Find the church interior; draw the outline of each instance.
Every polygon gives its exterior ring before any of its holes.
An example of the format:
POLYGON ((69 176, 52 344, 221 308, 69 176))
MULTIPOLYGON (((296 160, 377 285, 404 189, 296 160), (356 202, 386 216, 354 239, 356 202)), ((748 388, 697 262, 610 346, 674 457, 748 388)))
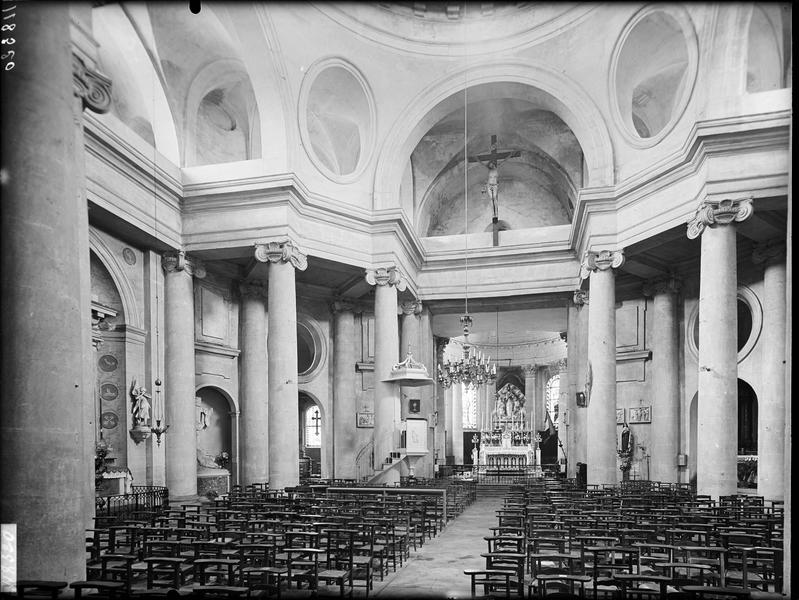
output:
POLYGON ((82 2, 3 2, 2 205, 2 401, 0 405, 2 590, 6 597, 127 597, 642 598, 791 598, 792 12, 791 3, 285 2, 82 2))

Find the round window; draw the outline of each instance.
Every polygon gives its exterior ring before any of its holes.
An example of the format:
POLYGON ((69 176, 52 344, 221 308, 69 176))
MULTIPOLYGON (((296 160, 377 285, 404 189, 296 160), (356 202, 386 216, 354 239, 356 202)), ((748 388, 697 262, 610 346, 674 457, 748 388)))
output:
POLYGON ((306 383, 314 379, 326 361, 327 351, 324 333, 317 322, 308 315, 303 315, 298 319, 297 328, 297 357, 298 383, 306 383))
POLYGON ((298 374, 304 374, 311 370, 314 364, 314 360, 316 352, 313 337, 307 327, 302 324, 298 324, 297 329, 297 350, 298 374))
MULTIPOLYGON (((762 325, 762 308, 755 294, 748 287, 742 286, 737 291, 737 347, 739 364, 749 354, 758 340, 762 325)), ((688 346, 692 354, 698 358, 699 340, 699 312, 697 303, 689 317, 688 326, 689 335, 688 340, 688 346)))

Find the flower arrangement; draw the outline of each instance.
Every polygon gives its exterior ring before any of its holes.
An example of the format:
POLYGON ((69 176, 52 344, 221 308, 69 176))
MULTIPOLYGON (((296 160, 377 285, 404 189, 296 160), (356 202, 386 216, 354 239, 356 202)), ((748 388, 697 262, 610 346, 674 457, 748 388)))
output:
POLYGON ((215 461, 220 468, 227 468, 230 462, 230 455, 228 451, 222 451, 215 457, 215 461))

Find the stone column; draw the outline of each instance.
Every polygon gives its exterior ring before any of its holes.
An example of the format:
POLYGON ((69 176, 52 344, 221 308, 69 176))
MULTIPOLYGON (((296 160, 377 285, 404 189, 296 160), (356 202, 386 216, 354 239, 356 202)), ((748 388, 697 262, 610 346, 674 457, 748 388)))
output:
POLYGON ((452 392, 452 448, 454 465, 462 465, 464 460, 463 425, 463 387, 461 383, 454 383, 451 388, 452 392))
POLYGON ((739 200, 703 201, 688 225, 687 235, 691 239, 701 236, 701 254, 699 308, 697 466, 697 492, 715 498, 737 493, 737 275, 736 230, 732 223, 745 220, 753 211, 751 199, 739 200))
POLYGON ((652 372, 652 400, 653 410, 651 432, 651 480, 669 483, 679 483, 677 456, 679 449, 680 413, 679 360, 677 311, 677 294, 681 283, 671 276, 667 279, 651 282, 644 286, 644 295, 653 297, 652 306, 652 343, 653 349, 652 372))
MULTIPOLYGON (((436 443, 435 435, 436 431, 433 422, 429 417, 435 412, 434 399, 435 384, 417 388, 421 401, 419 417, 428 418, 427 442, 428 454, 417 462, 416 471, 417 476, 432 478, 436 443)), ((436 379, 436 369, 434 343, 432 328, 431 315, 428 307, 422 306, 419 325, 420 329, 420 351, 419 362, 423 363, 432 379, 436 379)))
POLYGON ((356 443, 357 438, 356 425, 356 374, 355 369, 356 359, 354 303, 338 300, 331 305, 334 318, 334 337, 333 418, 334 478, 357 479, 355 460, 358 449, 356 443))
POLYGON ((269 264, 267 317, 268 393, 268 461, 270 489, 278 490, 299 485, 299 430, 296 299, 295 269, 303 270, 307 269, 307 257, 290 241, 255 244, 255 260, 269 264))
POLYGON ((564 414, 569 408, 569 396, 568 392, 569 384, 569 375, 567 359, 558 360, 559 376, 558 417, 558 458, 568 458, 568 449, 567 445, 568 439, 567 428, 564 424, 564 421, 568 420, 568 415, 564 420, 564 414))
POLYGON ((240 426, 241 445, 240 466, 241 480, 244 485, 255 483, 264 483, 269 480, 268 461, 268 391, 267 320, 265 302, 267 295, 263 282, 258 281, 240 282, 239 287, 241 296, 240 339, 241 354, 239 360, 241 421, 240 426))
POLYGON ((84 543, 86 519, 94 504, 93 474, 94 420, 91 366, 85 365, 90 355, 90 297, 88 287, 88 223, 82 177, 81 116, 75 109, 75 94, 85 108, 104 113, 110 101, 108 80, 83 66, 71 53, 69 5, 37 4, 19 6, 12 21, 16 31, 3 31, 3 38, 14 38, 14 45, 3 44, 3 53, 13 48, 16 54, 4 60, 2 116, 3 183, 0 246, 3 274, 1 299, 3 352, 2 366, 3 396, 0 405, 0 479, 3 489, 0 502, 3 523, 17 523, 17 578, 79 580, 85 577, 84 543), (59 477, 41 476, 42 464, 59 477))
POLYGON ((536 379, 537 365, 524 365, 522 368, 525 378, 525 401, 527 413, 527 417, 530 429, 535 430, 538 419, 536 401, 536 379))
POLYGON ((587 444, 589 455, 587 465, 587 484, 617 484, 618 478, 616 443, 616 330, 614 269, 619 268, 624 262, 623 251, 586 251, 581 267, 581 275, 583 279, 590 277, 591 302, 589 306, 588 341, 588 351, 589 389, 586 394, 588 403, 587 444))
POLYGON ((589 291, 583 290, 575 290, 573 297, 574 307, 570 307, 570 315, 568 337, 568 363, 573 370, 573 376, 575 412, 570 419, 570 435, 573 442, 571 448, 570 462, 573 466, 575 477, 577 473, 577 463, 587 464, 587 405, 577 406, 577 393, 586 394, 588 385, 588 364, 587 351, 589 291))
POLYGON ((786 294, 786 248, 784 242, 756 246, 753 256, 754 263, 764 265, 764 276, 762 381, 766 384, 759 399, 758 422, 758 493, 767 501, 784 500, 784 468, 785 406, 787 399, 785 390, 786 294))
POLYGON ((456 383, 444 390, 444 398, 445 444, 445 455, 447 464, 454 462, 453 433, 453 388, 459 384, 456 383))
POLYGON ((399 424, 399 389, 395 384, 384 382, 390 376, 392 367, 397 364, 399 339, 397 312, 397 292, 405 289, 405 281, 399 270, 395 266, 367 269, 365 278, 368 283, 375 286, 375 409, 374 446, 375 468, 379 468, 390 452, 395 451, 398 445, 397 432, 399 424))
POLYGON ((195 323, 193 277, 203 278, 206 272, 201 262, 188 256, 182 251, 171 251, 163 254, 162 265, 165 272, 165 358, 164 397, 165 423, 170 428, 165 436, 166 470, 166 484, 169 489, 171 499, 188 499, 197 495, 197 446, 195 422, 195 323))
MULTIPOLYGON (((449 454, 447 444, 447 430, 449 426, 447 419, 446 397, 448 390, 437 381, 435 387, 435 411, 436 415, 435 440, 436 438, 435 447, 438 453, 437 464, 446 464, 446 458, 449 454)), ((449 342, 449 338, 444 338, 436 336, 434 340, 435 346, 435 360, 436 364, 435 371, 443 362, 445 349, 449 342)))
MULTIPOLYGON (((399 307, 402 317, 400 351, 400 361, 405 360, 406 355, 410 351, 416 361, 422 361, 419 343, 420 316, 422 309, 422 303, 417 299, 402 302, 399 307)), ((408 400, 411 398, 420 398, 421 394, 421 388, 407 387, 401 387, 401 414, 403 418, 407 418, 408 414, 408 400)))

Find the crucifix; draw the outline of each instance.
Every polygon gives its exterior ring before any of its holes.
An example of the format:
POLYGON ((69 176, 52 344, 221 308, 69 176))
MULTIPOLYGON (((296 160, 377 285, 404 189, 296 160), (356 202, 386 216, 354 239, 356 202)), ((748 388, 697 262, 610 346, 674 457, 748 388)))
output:
POLYGON ((314 421, 315 435, 319 435, 319 424, 321 420, 318 409, 316 409, 311 417, 311 421, 314 421))
POLYGON ((487 193, 492 203, 493 214, 492 218, 493 246, 498 246, 498 167, 500 163, 510 158, 521 156, 521 151, 509 151, 497 152, 497 135, 491 135, 489 153, 476 155, 467 157, 469 162, 479 162, 488 168, 488 177, 486 183, 483 188, 483 194, 487 193))

